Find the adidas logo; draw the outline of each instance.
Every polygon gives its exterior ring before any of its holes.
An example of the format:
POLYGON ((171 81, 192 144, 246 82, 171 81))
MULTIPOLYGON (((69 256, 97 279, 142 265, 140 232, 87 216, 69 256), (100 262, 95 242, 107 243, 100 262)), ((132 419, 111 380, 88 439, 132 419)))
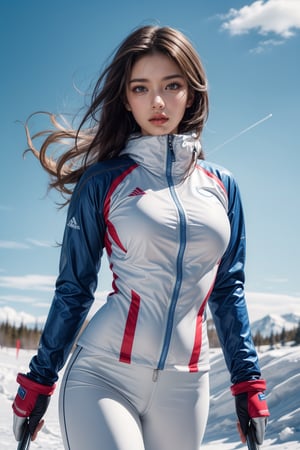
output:
POLYGON ((76 220, 75 217, 72 217, 67 224, 68 227, 78 230, 80 230, 80 226, 78 225, 76 220))
POLYGON ((144 195, 146 194, 143 190, 138 187, 137 187, 128 195, 131 196, 135 196, 144 195))

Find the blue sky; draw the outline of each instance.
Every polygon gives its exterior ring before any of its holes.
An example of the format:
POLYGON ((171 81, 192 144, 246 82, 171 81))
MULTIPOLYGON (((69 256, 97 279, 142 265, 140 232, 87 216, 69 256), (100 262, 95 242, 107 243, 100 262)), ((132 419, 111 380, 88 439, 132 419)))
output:
MULTIPOLYGON (((22 124, 32 112, 39 110, 61 113, 76 113, 84 104, 84 97, 80 92, 89 90, 90 84, 96 80, 103 66, 121 40, 137 26, 152 23, 178 28, 190 38, 202 58, 209 79, 210 115, 203 136, 203 143, 207 158, 230 169, 238 181, 243 199, 247 230, 246 289, 251 320, 268 313, 300 312, 299 260, 300 254, 299 225, 300 161, 299 86, 300 2, 296 0, 278 0, 256 1, 237 0, 222 2, 217 0, 153 1, 144 4, 136 0, 105 2, 93 0, 54 0, 47 2, 36 0, 19 1, 12 0, 0 3, 1 73, 1 123, 0 256, 0 310, 8 306, 36 317, 46 316, 53 294, 53 287, 58 269, 59 250, 56 244, 62 237, 66 210, 58 211, 54 202, 58 197, 53 193, 47 194, 47 176, 32 155, 22 156, 27 144, 22 124)), ((111 278, 105 260, 99 276, 98 301, 111 286, 111 278)), ((32 123, 34 131, 47 125, 35 118, 32 123)))

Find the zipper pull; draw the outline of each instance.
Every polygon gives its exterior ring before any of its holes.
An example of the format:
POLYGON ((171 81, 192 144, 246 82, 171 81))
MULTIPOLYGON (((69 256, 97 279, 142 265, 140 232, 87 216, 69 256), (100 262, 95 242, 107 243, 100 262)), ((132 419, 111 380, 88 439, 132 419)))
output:
POLYGON ((172 162, 175 162, 176 161, 175 154, 173 148, 173 137, 172 135, 168 135, 168 147, 171 153, 171 158, 172 162))
POLYGON ((159 369, 157 368, 158 369, 154 369, 153 372, 152 381, 155 382, 158 380, 159 373, 159 369))

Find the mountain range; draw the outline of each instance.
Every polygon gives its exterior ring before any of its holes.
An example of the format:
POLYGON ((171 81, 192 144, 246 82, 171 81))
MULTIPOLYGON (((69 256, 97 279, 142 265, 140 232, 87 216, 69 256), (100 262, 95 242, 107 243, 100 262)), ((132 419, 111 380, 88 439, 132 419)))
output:
MULTIPOLYGON (((292 313, 287 313, 283 315, 269 314, 255 321, 251 324, 252 334, 254 336, 259 332, 262 337, 269 337, 272 333, 275 335, 280 334, 284 328, 286 332, 298 327, 300 323, 300 315, 292 313)), ((35 317, 27 313, 18 311, 8 306, 0 307, 0 323, 8 322, 10 325, 20 326, 22 323, 28 327, 33 327, 37 325, 38 327, 42 328, 47 316, 35 317)))
POLYGON ((259 332, 262 337, 269 337, 272 333, 275 335, 280 334, 284 328, 286 332, 298 327, 300 323, 300 315, 292 313, 287 313, 282 315, 271 314, 267 315, 260 319, 255 321, 251 324, 251 328, 253 336, 254 336, 259 332))

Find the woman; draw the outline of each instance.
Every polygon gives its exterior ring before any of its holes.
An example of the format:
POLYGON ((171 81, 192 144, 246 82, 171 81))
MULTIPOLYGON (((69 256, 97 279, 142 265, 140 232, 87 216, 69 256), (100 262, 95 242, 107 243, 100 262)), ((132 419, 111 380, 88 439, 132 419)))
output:
POLYGON ((66 195, 71 194, 61 253, 59 273, 54 297, 36 356, 30 361, 30 373, 17 375, 20 386, 13 405, 15 437, 19 440, 27 416, 32 439, 36 437, 56 381, 93 302, 102 252, 106 250, 113 276, 113 288, 103 307, 99 309, 77 341, 77 347, 66 368, 60 392, 60 423, 65 449, 145 450, 199 450, 206 424, 209 402, 209 356, 205 309, 209 303, 231 378, 242 441, 253 427, 259 444, 263 439, 268 409, 264 398, 265 382, 261 377, 257 355, 252 341, 244 293, 244 223, 238 188, 230 172, 203 161, 200 138, 208 112, 207 82, 200 59, 190 42, 179 31, 166 27, 146 26, 136 30, 125 39, 95 86, 91 104, 77 131, 65 128, 51 115, 56 131, 44 133, 45 139, 40 151, 35 149, 27 129, 30 148, 53 178, 50 185, 66 195), (67 141, 71 145, 56 162, 46 155, 50 146, 67 141))

